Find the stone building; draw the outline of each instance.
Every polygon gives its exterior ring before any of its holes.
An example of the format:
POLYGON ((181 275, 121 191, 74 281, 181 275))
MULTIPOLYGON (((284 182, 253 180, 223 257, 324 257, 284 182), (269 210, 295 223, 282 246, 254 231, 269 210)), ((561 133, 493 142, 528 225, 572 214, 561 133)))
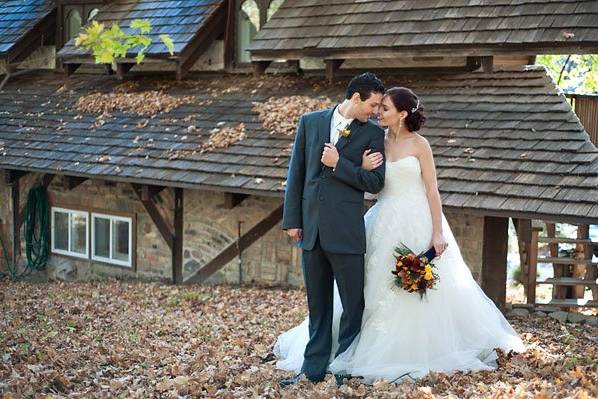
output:
POLYGON ((497 303, 505 300, 507 226, 510 218, 525 232, 535 219, 586 225, 598 222, 598 151, 566 99, 542 67, 533 66, 536 53, 597 52, 598 12, 591 1, 541 1, 519 5, 491 2, 420 3, 416 1, 333 3, 302 0, 290 1, 218 0, 148 1, 30 0, 32 9, 21 11, 10 1, 0 6, 0 13, 22 22, 22 34, 13 36, 11 49, 27 36, 42 47, 29 46, 17 56, 0 51, 6 74, 0 94, 0 166, 6 177, 0 184, 2 235, 9 247, 8 258, 25 248, 23 224, 28 191, 39 184, 49 189, 51 248, 48 275, 68 279, 93 279, 107 276, 172 280, 178 283, 206 281, 300 286, 302 282, 299 252, 280 230, 279 223, 292 135, 266 127, 255 105, 298 96, 304 99, 340 101, 349 75, 368 69, 382 76, 387 85, 410 86, 423 100, 428 119, 423 133, 433 146, 444 208, 465 258, 482 287, 497 303), (119 22, 124 28, 136 17, 150 20, 155 32, 171 34, 176 47, 172 56, 155 37, 143 64, 136 66, 131 55, 112 66, 97 66, 91 56, 75 46, 72 38, 90 21, 119 22), (202 151, 213 135, 229 129, 246 137, 226 147, 202 151), (105 100, 102 95, 139 101, 137 110, 121 102, 104 112, 84 106, 105 100), (172 104, 145 112, 155 98, 172 104), (53 21, 53 38, 38 26, 53 21))

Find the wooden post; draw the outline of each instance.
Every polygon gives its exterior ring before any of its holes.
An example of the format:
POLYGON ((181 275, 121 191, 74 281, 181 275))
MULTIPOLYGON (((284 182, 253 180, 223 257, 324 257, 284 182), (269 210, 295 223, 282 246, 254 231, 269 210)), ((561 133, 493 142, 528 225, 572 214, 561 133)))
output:
POLYGON ((172 266, 173 282, 176 284, 183 284, 183 267, 182 263, 183 259, 183 212, 184 208, 183 203, 183 188, 178 187, 174 189, 175 196, 174 219, 174 227, 172 257, 172 266))
POLYGON ((532 227, 532 223, 530 219, 513 219, 518 238, 519 253, 520 257, 521 278, 525 293, 523 294, 527 295, 528 281, 528 273, 530 257, 530 251, 532 227))
POLYGON ((484 219, 483 242, 482 269, 482 288, 490 299, 503 311, 505 307, 506 295, 507 262, 508 240, 508 218, 486 216, 484 219))
POLYGON ((119 80, 123 80, 125 76, 125 74, 136 64, 132 63, 120 63, 120 62, 116 64, 116 71, 117 79, 119 80))
MULTIPOLYGON (((568 265, 553 263, 553 274, 555 278, 565 277, 569 277, 568 265)), ((569 287, 560 285, 553 286, 553 291, 552 295, 553 299, 561 299, 566 298, 569 287)), ((556 238, 556 223, 546 223, 547 237, 550 238, 556 238)), ((550 255, 551 258, 557 258, 559 257, 558 253, 559 247, 558 243, 554 242, 555 243, 549 243, 550 255)))
MULTIPOLYGON (((592 256, 592 252, 589 245, 577 243, 576 246, 575 258, 580 259, 589 259, 591 262, 592 256)), ((590 264, 586 265, 581 264, 577 265, 573 265, 573 277, 583 279, 586 277, 586 270, 590 268, 595 268, 590 264)), ((578 225, 577 232, 577 239, 584 240, 589 240, 589 225, 578 225)), ((585 286, 578 285, 572 287, 572 298, 583 298, 585 293, 585 286)))
POLYGON ((535 305, 536 299, 536 277, 537 273, 538 251, 538 243, 539 233, 542 229, 539 227, 534 227, 532 228, 529 258, 528 274, 527 279, 527 303, 531 305, 535 305))
POLYGON ((20 206, 19 201, 20 194, 19 189, 19 179, 17 178, 10 183, 11 188, 12 208, 12 232, 11 236, 12 244, 12 263, 13 267, 16 267, 17 261, 20 245, 20 235, 19 214, 19 210, 20 206))
POLYGON ((258 78, 262 76, 265 72, 267 68, 271 63, 271 61, 252 61, 253 73, 254 77, 258 78))
POLYGON ((345 60, 334 59, 330 59, 332 60, 325 60, 326 70, 326 79, 327 79, 329 83, 333 83, 337 70, 338 70, 344 61, 345 60))

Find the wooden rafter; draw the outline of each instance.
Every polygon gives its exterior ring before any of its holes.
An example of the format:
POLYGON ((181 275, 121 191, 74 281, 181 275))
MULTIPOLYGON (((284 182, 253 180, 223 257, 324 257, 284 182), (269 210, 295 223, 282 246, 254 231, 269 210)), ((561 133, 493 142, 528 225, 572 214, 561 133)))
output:
POLYGON ((174 235, 171 228, 162 216, 156 206, 152 200, 148 198, 144 200, 143 192, 143 188, 140 184, 130 183, 134 191, 143 205, 164 239, 171 250, 174 248, 174 235))
POLYGON ((202 283, 214 273, 226 265, 237 255, 239 251, 243 251, 277 225, 282 218, 283 205, 282 204, 253 227, 236 241, 232 243, 224 249, 210 261, 191 276, 184 281, 186 283, 202 283))
POLYGON ((237 206, 245 199, 250 196, 245 194, 227 193, 225 193, 224 198, 224 208, 227 209, 232 209, 237 206))
POLYGON ((84 177, 74 176, 65 176, 65 178, 67 185, 68 190, 72 190, 80 185, 88 179, 84 177))

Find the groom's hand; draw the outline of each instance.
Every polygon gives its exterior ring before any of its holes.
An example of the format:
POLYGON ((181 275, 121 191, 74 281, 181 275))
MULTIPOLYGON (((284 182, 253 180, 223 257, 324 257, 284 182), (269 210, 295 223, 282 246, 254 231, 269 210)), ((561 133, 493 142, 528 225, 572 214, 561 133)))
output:
POLYGON ((333 144, 329 143, 325 143, 325 145, 321 159, 321 162, 326 166, 333 168, 335 168, 338 162, 339 158, 339 154, 337 148, 333 144))
POLYGON ((294 241, 298 241, 302 239, 302 229, 297 228, 294 228, 286 230, 286 232, 294 241))

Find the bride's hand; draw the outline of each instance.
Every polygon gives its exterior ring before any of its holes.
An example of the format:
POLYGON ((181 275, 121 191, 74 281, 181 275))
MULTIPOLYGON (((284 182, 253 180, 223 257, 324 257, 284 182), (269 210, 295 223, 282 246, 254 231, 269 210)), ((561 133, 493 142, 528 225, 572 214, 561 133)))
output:
POLYGON ((372 153, 370 148, 363 152, 361 168, 368 171, 375 169, 380 166, 383 162, 383 156, 380 152, 372 153))
POLYGON ((432 244, 436 252, 437 256, 440 256, 446 249, 448 245, 448 243, 446 242, 442 233, 435 233, 433 236, 432 244))

